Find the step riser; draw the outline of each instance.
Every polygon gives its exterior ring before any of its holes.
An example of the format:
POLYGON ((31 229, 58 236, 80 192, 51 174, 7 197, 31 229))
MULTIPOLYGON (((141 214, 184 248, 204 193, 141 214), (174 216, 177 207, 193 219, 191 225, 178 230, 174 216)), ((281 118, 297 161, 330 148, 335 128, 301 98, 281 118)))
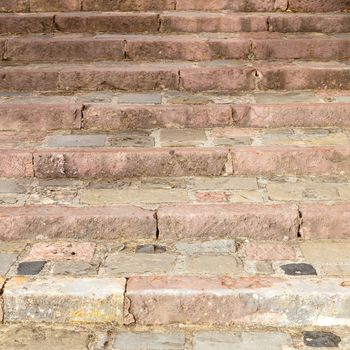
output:
POLYGON ((0 207, 0 240, 7 241, 29 239, 83 239, 87 240, 100 239, 104 240, 113 239, 144 240, 157 238, 162 241, 174 241, 182 239, 199 240, 204 241, 208 240, 246 238, 253 240, 296 240, 302 238, 307 240, 324 239, 349 239, 348 228, 350 224, 350 205, 346 203, 339 203, 331 205, 319 204, 301 204, 298 209, 296 205, 272 205, 240 204, 213 204, 191 205, 182 204, 170 206, 161 206, 157 211, 157 219, 154 211, 126 205, 109 207, 105 206, 101 207, 95 206, 83 208, 42 206, 12 207, 0 207))
POLYGON ((340 11, 346 10, 350 8, 350 4, 348 0, 331 1, 323 0, 316 0, 312 1, 304 0, 270 0, 262 2, 257 0, 241 0, 233 2, 229 0, 220 0, 207 2, 207 0, 129 0, 125 1, 115 0, 110 1, 102 0, 56 0, 52 1, 46 0, 15 0, 10 2, 5 0, 1 0, 0 5, 0 11, 5 12, 30 12, 77 11, 137 11, 160 10, 193 10, 228 10, 241 12, 252 11, 262 12, 283 11, 287 10, 303 12, 317 12, 340 11))
POLYGON ((0 68, 0 74, 2 78, 0 82, 0 91, 99 91, 122 90, 138 91, 183 90, 191 92, 212 91, 230 92, 243 91, 265 90, 303 90, 307 89, 324 90, 350 90, 350 67, 343 65, 329 67, 327 66, 314 67, 306 65, 276 65, 257 65, 257 69, 249 66, 225 67, 180 67, 173 66, 161 68, 140 65, 136 67, 91 66, 81 67, 41 67, 34 69, 30 67, 10 67, 0 68))
POLYGON ((321 104, 289 104, 223 105, 165 105, 161 106, 139 105, 121 105, 117 106, 106 104, 81 105, 59 104, 0 104, 0 131, 44 131, 65 130, 120 131, 161 128, 205 128, 230 126, 262 128, 273 127, 325 127, 329 126, 350 127, 350 104, 342 103, 335 103, 321 104))
POLYGON ((23 16, 15 14, 0 15, 0 33, 5 34, 50 33, 102 33, 106 32, 121 33, 169 33, 176 32, 189 33, 212 32, 281 32, 285 33, 300 32, 310 32, 339 33, 350 32, 350 25, 348 17, 330 14, 324 15, 310 15, 292 16, 287 14, 279 15, 232 15, 228 14, 192 15, 171 14, 141 13, 116 13, 110 14, 82 13, 38 14, 34 13, 23 16))
POLYGON ((52 39, 35 38, 31 39, 16 38, 7 40, 5 46, 3 43, 3 57, 5 61, 35 63, 65 62, 121 61, 127 60, 138 61, 143 60, 153 61, 165 59, 170 60, 203 61, 229 59, 244 59, 253 58, 258 60, 281 59, 326 60, 343 60, 350 57, 350 40, 330 38, 326 39, 290 39, 286 47, 286 39, 223 39, 192 39, 188 37, 178 38, 151 38, 147 37, 135 38, 126 36, 114 39, 109 38, 93 39, 87 38, 65 39, 60 38, 52 39))
POLYGON ((277 146, 263 147, 242 146, 230 149, 224 148, 170 148, 156 149, 148 148, 140 150, 132 149, 115 148, 74 150, 67 148, 63 150, 38 150, 33 152, 27 151, 3 150, 0 156, 2 167, 0 171, 0 177, 11 177, 18 178, 23 177, 54 178, 81 178, 86 179, 109 178, 118 179, 131 177, 188 176, 221 176, 226 174, 245 175, 262 175, 266 176, 281 175, 333 175, 350 174, 350 148, 345 146, 333 147, 286 147, 282 148, 277 146))

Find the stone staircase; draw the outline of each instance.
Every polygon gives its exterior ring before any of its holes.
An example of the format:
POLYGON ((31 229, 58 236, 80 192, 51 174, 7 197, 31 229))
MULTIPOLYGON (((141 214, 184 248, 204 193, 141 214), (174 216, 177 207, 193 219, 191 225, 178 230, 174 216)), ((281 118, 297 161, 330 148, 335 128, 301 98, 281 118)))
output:
POLYGON ((306 350, 312 347, 350 349, 350 238, 350 2, 346 0, 124 0, 0 0, 0 321, 0 350, 22 349, 123 350, 227 350, 306 350))

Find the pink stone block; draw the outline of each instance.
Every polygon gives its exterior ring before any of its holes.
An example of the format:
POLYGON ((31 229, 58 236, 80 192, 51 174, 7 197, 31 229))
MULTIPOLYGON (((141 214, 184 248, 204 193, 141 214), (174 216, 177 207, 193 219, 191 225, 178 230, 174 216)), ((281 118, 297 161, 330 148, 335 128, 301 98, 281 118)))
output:
POLYGON ((245 256, 246 260, 257 260, 261 261, 270 260, 292 260, 296 259, 296 251, 292 246, 285 243, 271 243, 253 242, 245 243, 243 247, 242 246, 242 251, 245 256))

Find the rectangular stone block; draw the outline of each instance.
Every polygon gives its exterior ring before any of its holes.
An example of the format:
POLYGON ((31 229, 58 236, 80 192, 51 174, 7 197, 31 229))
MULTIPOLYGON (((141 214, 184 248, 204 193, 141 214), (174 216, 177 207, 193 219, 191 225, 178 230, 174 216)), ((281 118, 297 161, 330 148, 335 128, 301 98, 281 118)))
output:
POLYGON ((299 219, 298 211, 296 207, 283 205, 255 205, 241 204, 219 205, 206 205, 161 206, 158 212, 158 219, 160 235, 160 239, 199 239, 203 240, 227 238, 245 237, 260 240, 280 240, 284 238, 293 239, 297 238, 299 219))
POLYGON ((27 103, 7 103, 3 104, 0 104, 0 130, 27 131, 40 131, 65 130, 79 130, 81 123, 81 105, 71 104, 49 104, 27 103))
POLYGON ((0 165, 1 163, 0 171, 0 177, 17 178, 25 177, 29 177, 33 176, 33 172, 32 155, 30 151, 24 151, 8 150, 2 149, 4 150, 0 150, 0 165))
POLYGON ((302 216, 302 222, 301 229, 302 237, 306 239, 345 239, 349 238, 350 212, 350 207, 349 203, 338 203, 330 205, 322 204, 302 204, 300 208, 302 216))
POLYGON ((80 11, 81 9, 81 0, 29 0, 30 6, 30 11, 33 12, 46 12, 75 11, 80 11))
POLYGON ((0 14, 0 34, 16 34, 39 33, 49 33, 53 32, 54 28, 53 19, 53 15, 51 14, 0 14))
POLYGON ((319 0, 289 0, 289 10, 296 12, 323 12, 342 11, 350 9, 350 4, 349 0, 339 0, 335 1, 319 0))
POLYGON ((36 239, 40 237, 48 239, 61 238, 110 239, 118 239, 122 238, 135 239, 156 238, 156 221, 153 211, 131 206, 98 207, 78 208, 44 206, 28 206, 18 208, 4 207, 0 209, 0 240, 36 239))
POLYGON ((60 13, 56 15, 55 22, 57 29, 62 32, 73 33, 95 33, 99 32, 101 33, 105 32, 116 33, 143 33, 141 32, 157 33, 159 24, 157 14, 153 13, 113 13, 60 13))
POLYGON ((161 11, 166 10, 174 10, 175 6, 176 0, 127 0, 123 1, 117 0, 83 0, 83 10, 86 11, 148 11, 157 10, 161 11))
POLYGON ((84 128, 95 130, 125 130, 140 129, 163 128, 200 128, 220 126, 227 126, 232 124, 232 114, 230 106, 226 105, 178 105, 154 106, 138 104, 139 105, 124 105, 92 104, 86 107, 83 112, 84 118, 84 128))
POLYGON ((32 280, 25 277, 14 277, 8 281, 3 295, 4 303, 4 316, 5 322, 26 322, 63 323, 107 323, 122 324, 123 320, 124 293, 125 283, 125 279, 101 278, 76 278, 60 277, 32 280))
POLYGON ((83 150, 75 149, 67 149, 63 151, 39 150, 34 152, 34 162, 35 176, 41 178, 65 177, 72 178, 113 178, 118 179, 128 177, 153 176, 215 176, 222 175, 224 170, 227 158, 228 150, 224 148, 200 148, 196 149, 190 148, 166 149, 149 148, 141 149, 131 149, 105 148, 97 150, 88 148, 83 150))
POLYGON ((29 0, 10 0, 12 1, 6 0, 0 0, 0 12, 28 12, 29 8, 29 0))
POLYGON ((126 295, 129 301, 128 319, 133 319, 136 324, 145 325, 193 324, 211 326, 230 326, 234 325, 286 327, 299 326, 348 326, 350 322, 349 312, 346 306, 350 302, 349 298, 348 283, 342 279, 322 278, 296 278, 290 279, 274 277, 244 277, 240 278, 220 277, 207 278, 201 277, 169 276, 146 276, 144 277, 131 277, 128 282, 126 295), (299 312, 301 306, 304 312, 299 312))

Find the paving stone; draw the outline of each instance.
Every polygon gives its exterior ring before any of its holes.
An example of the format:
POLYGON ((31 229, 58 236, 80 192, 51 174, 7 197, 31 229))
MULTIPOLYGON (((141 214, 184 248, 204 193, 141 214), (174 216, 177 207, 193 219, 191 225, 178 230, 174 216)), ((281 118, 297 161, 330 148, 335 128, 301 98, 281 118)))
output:
POLYGON ((224 192, 217 192, 211 191, 213 192, 197 192, 195 193, 195 197, 197 202, 228 202, 228 195, 224 192))
POLYGON ((282 265, 281 268, 285 273, 287 275, 296 276, 313 275, 317 275, 317 273, 315 269, 312 265, 303 263, 297 263, 295 264, 290 264, 282 265))
POLYGON ((85 261, 74 261, 68 260, 70 261, 54 261, 51 265, 50 273, 54 275, 62 275, 77 276, 81 276, 92 275, 97 274, 97 266, 93 265, 92 264, 85 261))
POLYGON ((328 332, 313 331, 311 332, 304 332, 304 344, 307 346, 317 348, 334 348, 338 347, 339 343, 341 342, 341 338, 335 334, 328 332))
POLYGON ((118 147, 154 147, 155 144, 154 139, 149 132, 145 131, 133 131, 131 132, 121 132, 108 136, 107 141, 107 146, 118 147))
POLYGON ((188 129, 160 129, 160 146, 163 147, 189 146, 203 146, 207 139, 206 135, 204 130, 188 129))
POLYGON ((252 275, 272 275, 274 274, 274 270, 272 266, 272 263, 268 261, 244 261, 244 271, 252 275))
POLYGON ((237 191, 233 191, 229 193, 228 192, 229 202, 232 203, 263 203, 264 201, 264 197, 262 192, 256 191, 239 190, 237 191))
POLYGON ((120 94, 118 97, 118 101, 119 103, 132 104, 160 104, 162 101, 162 95, 159 93, 141 93, 143 94, 137 93, 129 93, 127 94, 120 94))
POLYGON ((46 263, 46 261, 25 261, 27 262, 23 262, 19 263, 17 271, 18 276, 19 275, 36 275, 40 273, 44 267, 46 263))
POLYGON ((189 200, 188 194, 186 190, 178 189, 127 189, 123 190, 113 189, 89 189, 81 191, 81 203, 93 204, 134 203, 175 203, 188 202, 189 200))
POLYGON ((33 245, 29 253, 24 259, 28 261, 33 260, 81 260, 88 262, 91 261, 94 255, 96 244, 88 242, 58 242, 56 243, 37 243, 33 245))
POLYGON ((100 269, 100 275, 108 275, 117 276, 125 274, 133 275, 132 274, 162 273, 171 272, 174 268, 176 257, 175 255, 167 254, 140 254, 142 253, 128 255, 123 253, 119 253, 115 254, 112 254, 107 257, 103 265, 100 269))
POLYGON ((236 251, 235 240, 210 240, 212 241, 198 242, 192 242, 176 241, 176 249, 181 253, 187 254, 210 253, 232 253, 236 251))
POLYGON ((288 244, 275 242, 276 243, 268 243, 251 242, 245 243, 242 248, 242 252, 247 260, 296 260, 296 252, 294 248, 288 244))
POLYGON ((17 258, 17 254, 12 254, 0 253, 0 275, 5 276, 10 269, 12 265, 13 265, 17 258))
POLYGON ((164 253, 166 252, 166 248, 167 247, 153 244, 144 244, 146 245, 141 245, 137 246, 136 251, 136 253, 140 253, 155 254, 164 253))
POLYGON ((192 189, 213 190, 257 190, 258 188, 257 179, 252 177, 195 177, 193 182, 192 189))
POLYGON ((323 241, 306 241, 300 243, 300 247, 303 254, 306 260, 312 264, 326 264, 349 263, 350 261, 350 243, 345 241, 341 242, 323 241))
POLYGON ((242 263, 236 258, 232 256, 216 255, 201 255, 197 256, 192 255, 184 257, 184 272, 191 274, 201 274, 224 275, 238 275, 242 274, 243 270, 242 263))
POLYGON ((46 138, 46 143, 47 147, 103 147, 105 144, 107 138, 106 135, 53 135, 46 138))
POLYGON ((125 279, 101 278, 72 278, 55 276, 54 278, 45 278, 33 280, 25 277, 15 277, 10 279, 7 284, 3 295, 4 305, 5 322, 23 322, 28 321, 54 323, 72 323, 76 322, 101 323, 107 323, 111 322, 121 324, 123 317, 124 291, 125 279))
POLYGON ((112 349, 119 350, 185 350, 185 333, 164 333, 146 332, 142 333, 130 332, 121 332, 117 334, 112 349))
POLYGON ((0 182, 0 194, 12 193, 21 194, 26 193, 26 187, 24 182, 23 181, 13 180, 1 179, 0 182))
POLYGON ((193 346, 193 350, 207 350, 211 349, 220 350, 263 350, 267 349, 272 350, 283 350, 292 345, 292 339, 288 334, 282 333, 244 333, 222 332, 196 332, 194 335, 193 346))
POLYGON ((8 326, 2 325, 0 332, 0 350, 20 350, 24 349, 47 350, 47 349, 54 350, 65 350, 69 349, 80 350, 86 350, 86 346, 89 342, 89 331, 81 329, 64 329, 57 327, 50 328, 25 326, 21 325, 14 325, 8 326))
POLYGON ((340 276, 344 276, 349 277, 350 275, 350 265, 349 263, 345 264, 343 263, 339 263, 341 264, 320 264, 316 265, 317 267, 318 274, 324 276, 335 276, 333 277, 340 276))

